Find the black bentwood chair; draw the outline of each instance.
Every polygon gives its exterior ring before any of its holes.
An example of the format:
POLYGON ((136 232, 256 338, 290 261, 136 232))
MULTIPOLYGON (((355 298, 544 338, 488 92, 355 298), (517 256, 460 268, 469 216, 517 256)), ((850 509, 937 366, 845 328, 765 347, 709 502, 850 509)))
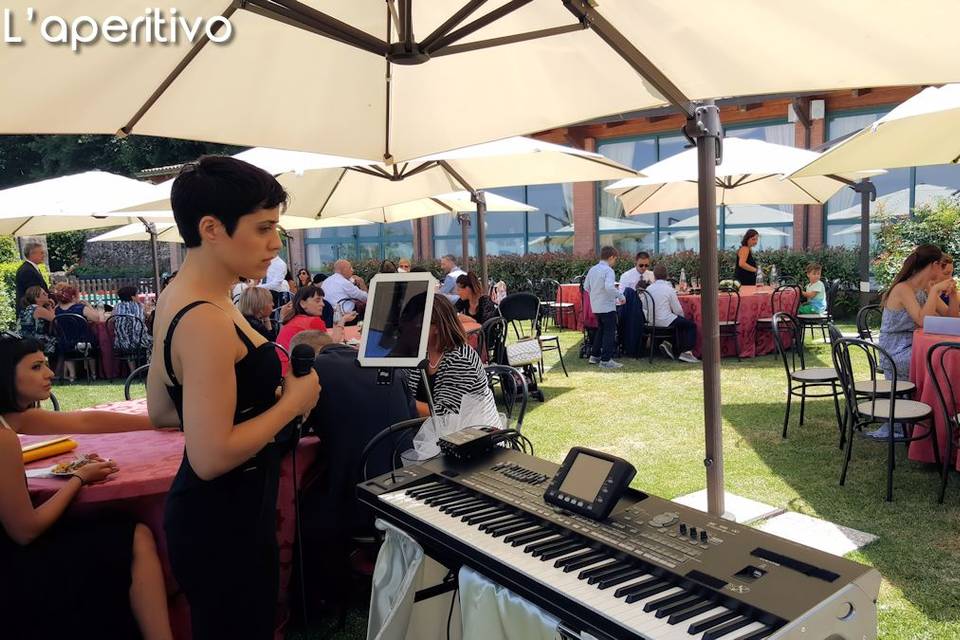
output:
POLYGON ((940 463, 939 450, 932 423, 933 408, 925 403, 898 398, 897 367, 886 351, 871 342, 852 338, 840 338, 832 348, 832 355, 840 377, 849 414, 846 447, 839 485, 844 485, 852 453, 854 430, 870 424, 886 423, 890 425, 888 443, 886 501, 893 501, 893 472, 895 465, 895 444, 901 442, 905 444, 932 436, 936 462, 940 463), (865 362, 875 386, 865 399, 856 389, 855 380, 864 378, 856 373, 855 360, 860 368, 865 362), (889 394, 885 397, 877 391, 876 372, 884 370, 891 376, 889 394), (922 435, 914 435, 914 425, 925 423, 922 435), (906 433, 902 436, 896 436, 896 424, 902 424, 906 433), (851 351, 857 354, 858 358, 851 358, 851 351))
POLYGON ((718 309, 720 317, 725 319, 719 321, 719 336, 722 341, 724 338, 733 339, 736 356, 739 362, 741 361, 739 340, 739 315, 741 299, 738 289, 733 288, 721 287, 719 291, 719 300, 718 309))
POLYGON ((781 358, 787 378, 787 401, 782 436, 786 439, 793 396, 800 397, 800 409, 799 424, 803 426, 806 398, 821 398, 832 397, 834 405, 841 442, 844 436, 842 419, 840 413, 838 396, 841 390, 836 386, 840 378, 833 367, 806 367, 803 343, 803 330, 799 321, 792 315, 781 312, 773 316, 773 335, 777 351, 781 358), (817 393, 809 393, 811 388, 817 393))
MULTIPOLYGON (((758 317, 755 333, 755 354, 759 355, 758 346, 761 332, 772 332, 772 316, 777 313, 784 312, 796 316, 801 300, 801 290, 799 286, 790 284, 781 284, 771 294, 771 307, 770 316, 758 317)), ((775 347, 772 352, 773 357, 778 356, 775 347)))
POLYGON ((881 323, 882 325, 882 307, 878 304, 869 304, 859 309, 856 320, 857 332, 860 339, 870 342, 877 342, 879 338, 881 323))
MULTIPOLYGON (((960 435, 960 415, 958 415, 958 396, 946 365, 947 358, 952 358, 956 363, 956 358, 960 358, 960 342, 951 341, 935 343, 928 351, 926 361, 928 379, 936 392, 938 404, 942 419, 947 431, 946 436, 946 450, 943 457, 941 484, 938 499, 940 505, 944 502, 946 487, 951 469, 951 463, 958 446, 957 440, 960 435)), ((933 435, 933 442, 938 443, 937 435, 933 435)))

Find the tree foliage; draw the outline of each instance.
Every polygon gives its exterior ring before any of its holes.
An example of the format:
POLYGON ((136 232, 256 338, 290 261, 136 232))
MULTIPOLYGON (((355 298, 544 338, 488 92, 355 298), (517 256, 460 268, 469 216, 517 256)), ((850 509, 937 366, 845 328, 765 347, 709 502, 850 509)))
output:
POLYGON ((903 264, 907 256, 920 244, 934 244, 955 258, 960 258, 960 200, 955 198, 941 199, 921 206, 915 209, 912 217, 894 216, 881 210, 875 215, 881 226, 877 235, 875 251, 876 257, 873 262, 874 274, 881 288, 885 288, 891 283, 903 264))

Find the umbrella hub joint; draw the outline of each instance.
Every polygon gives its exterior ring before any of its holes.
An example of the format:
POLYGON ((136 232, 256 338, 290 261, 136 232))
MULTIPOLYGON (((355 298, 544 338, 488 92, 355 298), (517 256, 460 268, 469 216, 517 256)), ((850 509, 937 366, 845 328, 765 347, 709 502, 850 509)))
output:
POLYGON ((693 115, 689 116, 682 130, 683 134, 692 145, 697 146, 697 141, 706 138, 716 138, 716 164, 720 165, 722 161, 722 141, 724 134, 720 117, 719 107, 711 101, 696 105, 693 115))
POLYGON ((422 64, 430 60, 430 55, 420 49, 419 44, 415 43, 396 42, 389 45, 386 57, 389 62, 394 64, 410 66, 422 64))

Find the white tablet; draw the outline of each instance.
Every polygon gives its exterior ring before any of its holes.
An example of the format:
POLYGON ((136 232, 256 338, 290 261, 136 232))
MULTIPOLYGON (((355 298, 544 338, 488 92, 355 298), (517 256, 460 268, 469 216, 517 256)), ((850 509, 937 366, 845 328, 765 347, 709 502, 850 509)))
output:
POLYGON ((364 316, 358 360, 361 366, 370 367, 416 368, 427 356, 427 343, 437 281, 430 273, 394 273, 390 274, 378 274, 370 281, 367 302, 364 316))

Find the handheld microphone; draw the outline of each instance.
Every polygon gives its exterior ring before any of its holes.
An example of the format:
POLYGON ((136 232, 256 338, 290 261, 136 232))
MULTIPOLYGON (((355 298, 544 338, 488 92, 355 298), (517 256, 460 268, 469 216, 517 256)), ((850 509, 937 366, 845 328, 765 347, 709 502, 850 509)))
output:
POLYGON ((292 351, 290 356, 291 370, 294 376, 299 377, 307 375, 313 366, 315 359, 315 352, 314 348, 307 344, 298 344, 292 351))

